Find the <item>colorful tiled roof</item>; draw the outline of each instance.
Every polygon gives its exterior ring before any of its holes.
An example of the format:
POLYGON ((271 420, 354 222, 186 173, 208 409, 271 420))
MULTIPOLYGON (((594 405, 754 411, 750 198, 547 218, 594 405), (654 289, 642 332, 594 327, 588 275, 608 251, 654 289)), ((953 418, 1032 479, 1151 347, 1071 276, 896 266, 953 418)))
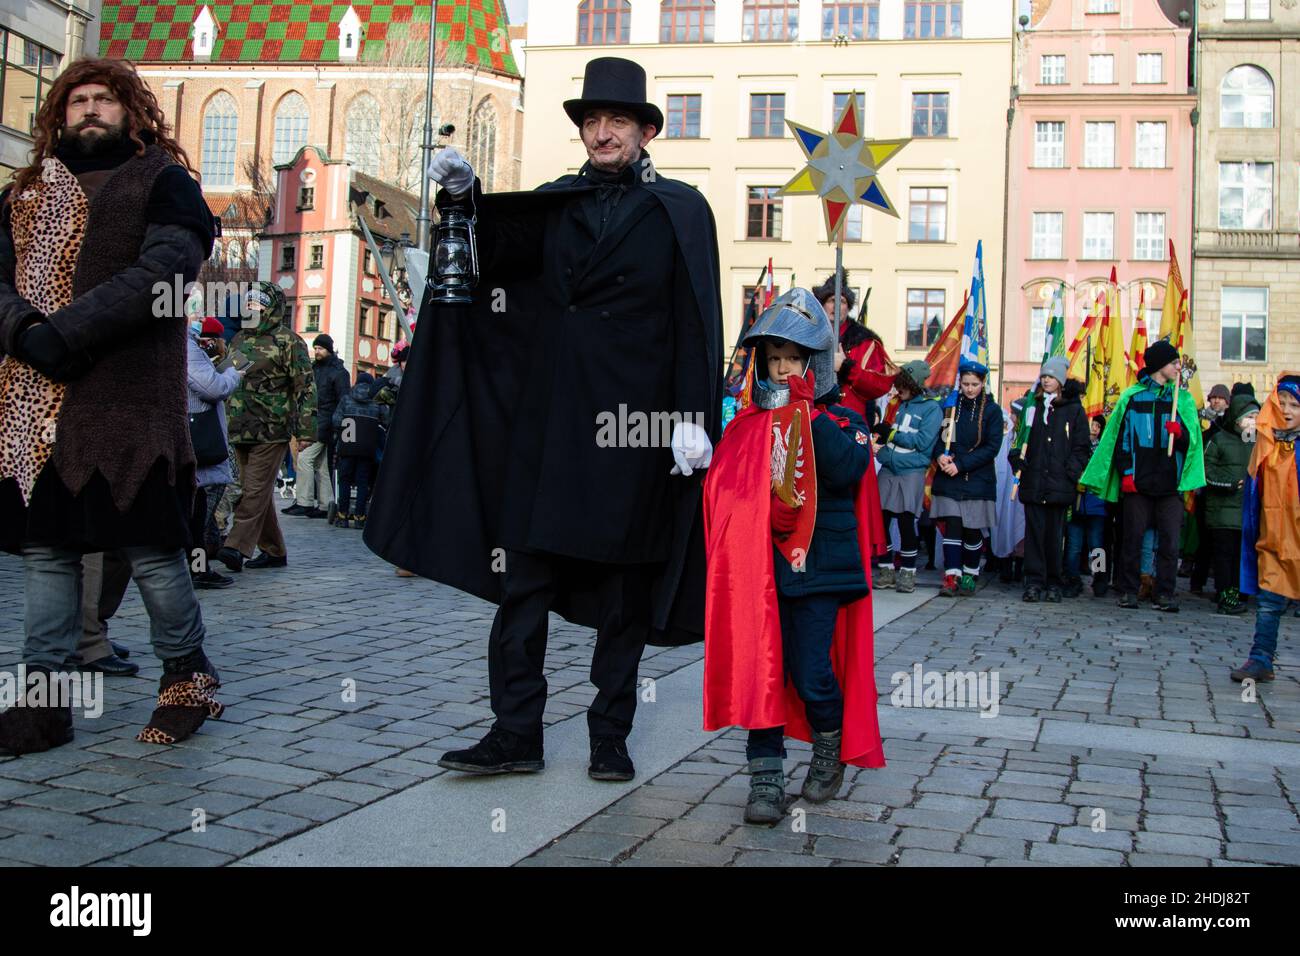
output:
MULTIPOLYGON (((277 0, 259 3, 207 3, 219 26, 210 62, 338 63, 339 24, 351 4, 332 0, 277 0)), ((205 4, 190 2, 153 2, 142 0, 103 0, 100 55, 139 63, 182 62, 193 59, 190 35, 193 23, 205 4)), ((511 51, 504 0, 437 0, 437 64, 478 66, 511 76, 519 76, 511 51)), ((430 3, 426 0, 357 0, 353 5, 362 25, 363 40, 358 63, 387 63, 396 44, 412 41, 423 47, 429 35, 430 3)))

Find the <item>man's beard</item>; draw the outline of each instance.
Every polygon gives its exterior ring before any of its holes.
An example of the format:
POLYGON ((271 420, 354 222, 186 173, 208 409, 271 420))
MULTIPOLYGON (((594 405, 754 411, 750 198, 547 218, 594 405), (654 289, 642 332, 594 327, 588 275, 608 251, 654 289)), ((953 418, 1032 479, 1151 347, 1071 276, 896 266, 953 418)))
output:
POLYGON ((115 125, 97 122, 75 128, 65 126, 62 131, 61 142, 83 157, 93 157, 106 154, 119 147, 126 139, 125 122, 115 125), (97 126, 102 132, 96 134, 88 132, 90 126, 97 126))

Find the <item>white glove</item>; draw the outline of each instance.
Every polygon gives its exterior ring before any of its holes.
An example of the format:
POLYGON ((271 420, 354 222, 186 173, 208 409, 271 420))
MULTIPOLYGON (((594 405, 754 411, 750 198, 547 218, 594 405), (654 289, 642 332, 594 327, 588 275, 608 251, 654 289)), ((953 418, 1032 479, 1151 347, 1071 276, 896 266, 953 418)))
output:
POLYGON ((473 169, 459 152, 453 148, 449 147, 437 151, 427 167, 427 176, 439 184, 454 196, 459 196, 467 192, 472 187, 475 176, 473 169))
POLYGON ((706 469, 711 463, 713 447, 706 431, 700 426, 692 422, 677 422, 674 426, 670 444, 675 464, 670 473, 676 475, 691 476, 694 469, 706 469))

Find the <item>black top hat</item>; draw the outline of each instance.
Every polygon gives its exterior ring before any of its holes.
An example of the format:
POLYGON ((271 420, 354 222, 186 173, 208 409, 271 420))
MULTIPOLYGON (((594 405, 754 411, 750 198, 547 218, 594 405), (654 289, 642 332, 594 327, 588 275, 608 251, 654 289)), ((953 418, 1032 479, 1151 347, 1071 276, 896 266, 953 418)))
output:
POLYGON ((640 65, 630 60, 617 57, 600 57, 587 62, 581 99, 566 100, 562 105, 570 118, 580 129, 587 110, 599 108, 624 109, 636 116, 643 125, 654 125, 657 133, 663 129, 664 122, 663 115, 658 107, 646 101, 646 73, 640 65))

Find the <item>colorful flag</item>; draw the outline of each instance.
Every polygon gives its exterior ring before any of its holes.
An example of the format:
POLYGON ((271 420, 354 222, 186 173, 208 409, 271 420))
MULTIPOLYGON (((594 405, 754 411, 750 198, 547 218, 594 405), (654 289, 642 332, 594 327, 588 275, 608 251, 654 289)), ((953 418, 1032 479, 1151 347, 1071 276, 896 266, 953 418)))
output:
POLYGON ((1066 356, 1069 361, 1068 376, 1084 382, 1087 378, 1089 368, 1090 352, 1085 346, 1095 335, 1100 326, 1102 305, 1104 301, 1104 294, 1099 294, 1093 305, 1090 313, 1083 323, 1067 350, 1066 356))
POLYGON ((769 258, 767 269, 763 308, 765 310, 769 307, 774 299, 774 282, 773 263, 771 258, 769 258))
POLYGON ((1054 292, 1050 309, 1050 316, 1046 333, 1043 358, 1062 356, 1066 354, 1067 345, 1065 327, 1065 285, 1062 281, 1054 292))
POLYGON ((952 379, 954 388, 944 402, 945 407, 955 407, 959 391, 957 387, 961 365, 976 365, 987 372, 989 360, 987 325, 987 310, 981 240, 977 245, 971 289, 966 305, 958 368, 952 379))
POLYGON ((1143 355, 1148 344, 1147 319, 1143 288, 1140 292, 1138 311, 1134 318, 1133 329, 1128 354, 1129 373, 1128 380, 1129 385, 1135 384, 1138 376, 1144 366, 1143 355))
POLYGON ((1092 352, 1084 400, 1085 413, 1091 418, 1099 414, 1109 415, 1127 384, 1128 367, 1121 318, 1111 310, 1109 302, 1104 302, 1096 344, 1092 352))

